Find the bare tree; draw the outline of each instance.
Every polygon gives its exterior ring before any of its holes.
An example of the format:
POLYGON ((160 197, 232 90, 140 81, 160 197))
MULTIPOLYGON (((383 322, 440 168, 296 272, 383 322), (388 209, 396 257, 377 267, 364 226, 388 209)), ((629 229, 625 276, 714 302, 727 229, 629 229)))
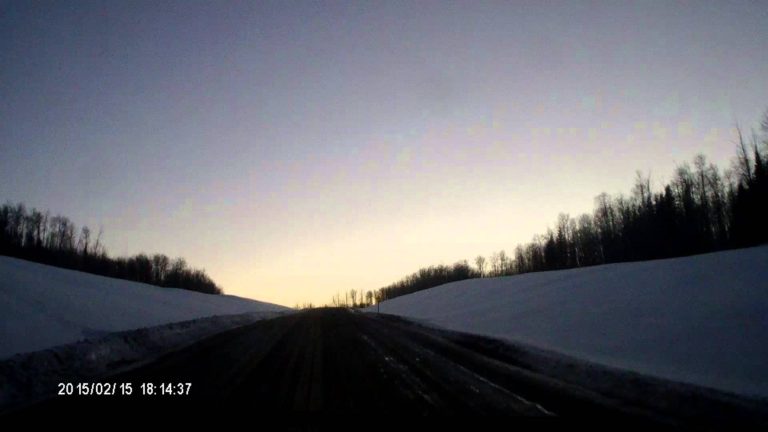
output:
POLYGON ((569 255, 572 259, 571 266, 575 265, 577 267, 581 267, 581 261, 580 256, 581 252, 580 248, 580 244, 577 240, 578 234, 578 227, 576 219, 572 218, 569 218, 568 226, 569 240, 569 255))
POLYGON ((515 249, 515 259, 516 269, 515 269, 517 273, 523 273, 528 271, 528 265, 524 247, 518 244, 515 249))
POLYGON ((153 283, 161 285, 165 283, 164 282, 168 273, 170 265, 170 259, 166 256, 162 254, 156 254, 152 256, 152 266, 153 276, 152 274, 153 283))
POLYGON ((500 275, 501 261, 499 253, 493 252, 490 258, 490 276, 496 276, 500 275))
POLYGON ((90 237, 90 230, 87 226, 83 226, 81 229, 80 237, 79 237, 77 249, 80 254, 84 257, 86 257, 89 255, 90 237))
POLYGON ((557 220, 556 235, 556 258, 557 262, 555 266, 557 268, 563 268, 568 267, 570 262, 569 249, 570 238, 569 225, 570 216, 564 213, 560 213, 557 220))
POLYGON ((103 235, 103 227, 100 227, 99 231, 94 244, 93 249, 93 254, 97 256, 106 255, 106 251, 105 250, 101 240, 103 235))
POLYGON ((486 260, 482 255, 478 255, 475 259, 475 261, 480 277, 483 277, 485 273, 485 268, 486 260))
POLYGON ((509 264, 509 259, 505 251, 501 250, 498 254, 499 266, 498 273, 496 273, 500 276, 506 275, 509 264))
POLYGON ((638 204, 646 208, 650 208, 651 202, 650 173, 645 177, 640 170, 636 170, 636 175, 635 184, 633 188, 633 197, 637 200, 638 204))
POLYGON ((718 243, 718 247, 724 245, 728 234, 728 217, 727 206, 726 187, 719 173, 718 169, 714 164, 710 164, 706 175, 710 193, 711 213, 710 219, 712 224, 714 240, 718 243))
POLYGON ((741 129, 737 124, 736 128, 738 136, 737 158, 735 166, 737 172, 739 173, 742 184, 747 185, 752 182, 752 168, 749 153, 746 142, 745 143, 741 129))

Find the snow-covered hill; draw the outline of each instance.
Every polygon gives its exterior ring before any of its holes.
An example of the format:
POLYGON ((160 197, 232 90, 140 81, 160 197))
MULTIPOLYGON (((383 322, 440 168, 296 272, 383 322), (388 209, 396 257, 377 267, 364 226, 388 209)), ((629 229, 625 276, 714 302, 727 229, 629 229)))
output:
POLYGON ((639 372, 743 394, 768 397, 768 246, 673 259, 606 265, 594 267, 455 282, 391 300, 380 304, 381 312, 405 316, 455 330, 492 336, 568 354, 580 358, 639 372))
POLYGON ((140 283, 104 277, 30 262, 0 255, 0 359, 19 353, 35 351, 84 339, 102 336, 112 332, 148 327, 218 315, 241 314, 251 312, 275 312, 289 310, 282 306, 231 296, 216 296, 169 288, 161 288, 140 283))

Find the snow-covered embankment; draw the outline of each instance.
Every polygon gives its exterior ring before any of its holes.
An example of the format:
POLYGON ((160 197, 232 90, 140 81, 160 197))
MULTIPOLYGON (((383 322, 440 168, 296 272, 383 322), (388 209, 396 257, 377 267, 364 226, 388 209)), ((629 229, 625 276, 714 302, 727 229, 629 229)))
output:
POLYGON ((768 246, 679 258, 607 265, 578 269, 535 273, 506 277, 469 280, 444 285, 384 302, 380 306, 381 312, 399 315, 454 330, 485 335, 546 349, 602 364, 749 396, 768 397, 768 254, 768 246))
POLYGON ((0 256, 0 395, 0 411, 51 394, 57 382, 76 382, 89 381, 124 368, 137 365, 216 333, 292 311, 282 306, 231 296, 216 296, 104 277, 0 256))

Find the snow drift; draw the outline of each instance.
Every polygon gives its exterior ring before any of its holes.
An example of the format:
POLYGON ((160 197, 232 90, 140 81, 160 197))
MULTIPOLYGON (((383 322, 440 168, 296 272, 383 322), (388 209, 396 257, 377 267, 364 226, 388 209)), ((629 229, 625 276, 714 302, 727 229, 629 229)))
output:
POLYGON ((111 333, 104 337, 84 340, 39 351, 15 355, 8 359, 0 360, 0 415, 5 411, 14 409, 51 396, 56 393, 57 384, 63 382, 94 382, 103 377, 153 361, 165 354, 188 346, 202 339, 233 328, 250 324, 262 319, 268 319, 285 313, 272 311, 208 317, 133 330, 111 333))
POLYGON ((768 397, 768 246, 662 260, 605 265, 593 267, 455 282, 380 303, 381 312, 407 317, 455 330, 485 335, 527 344, 610 366, 751 396, 768 397))
POLYGON ((15 354, 41 350, 86 339, 99 338, 110 333, 197 319, 210 316, 287 311, 285 307, 232 296, 217 296, 170 288, 164 288, 44 265, 0 255, 0 360, 15 354))

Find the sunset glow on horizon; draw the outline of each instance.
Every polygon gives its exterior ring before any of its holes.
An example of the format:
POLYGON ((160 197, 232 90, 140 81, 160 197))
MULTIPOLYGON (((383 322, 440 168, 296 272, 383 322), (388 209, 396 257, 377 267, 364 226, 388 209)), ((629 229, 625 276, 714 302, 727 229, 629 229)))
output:
POLYGON ((654 185, 670 179, 675 167, 701 153, 724 170, 735 153, 736 123, 749 132, 768 107, 768 8, 762 2, 556 2, 548 5, 537 2, 104 2, 0 2, 0 198, 67 215, 77 224, 104 229, 104 243, 112 256, 155 252, 184 257, 193 266, 203 268, 227 293, 290 306, 303 303, 326 304, 336 292, 375 290, 423 267, 507 251, 554 226, 558 213, 591 213, 598 193, 630 194, 636 170, 650 174, 654 185))

